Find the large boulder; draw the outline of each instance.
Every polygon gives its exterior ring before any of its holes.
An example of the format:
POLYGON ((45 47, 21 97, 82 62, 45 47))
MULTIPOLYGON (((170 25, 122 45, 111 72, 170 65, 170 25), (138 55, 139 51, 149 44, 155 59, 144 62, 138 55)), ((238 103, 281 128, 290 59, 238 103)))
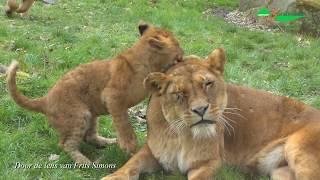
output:
MULTIPOLYGON (((269 0, 269 2, 265 0, 240 0, 239 5, 239 10, 241 11, 245 11, 249 10, 253 8, 260 7, 268 7, 271 11, 271 9, 275 9, 280 11, 283 12, 287 11, 289 7, 294 6, 296 6, 296 0, 269 0)), ((313 1, 311 0, 299 0, 302 1, 313 1)), ((313 0, 316 1, 320 1, 318 0, 313 0)))
POLYGON ((297 6, 301 9, 305 16, 303 20, 302 24, 300 28, 300 32, 320 37, 320 0, 298 0, 297 2, 297 6))
POLYGON ((239 10, 241 11, 245 11, 249 10, 253 8, 266 6, 267 4, 266 0, 240 0, 239 3, 239 10))
POLYGON ((310 8, 316 9, 320 10, 320 0, 297 0, 297 5, 300 6, 310 8))

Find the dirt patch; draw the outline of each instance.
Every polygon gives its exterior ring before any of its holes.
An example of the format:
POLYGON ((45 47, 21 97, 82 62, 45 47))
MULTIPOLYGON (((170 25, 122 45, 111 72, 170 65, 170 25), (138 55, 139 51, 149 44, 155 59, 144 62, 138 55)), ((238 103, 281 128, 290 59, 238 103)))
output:
POLYGON ((227 22, 243 28, 247 28, 252 31, 275 31, 277 30, 273 28, 266 25, 259 21, 258 22, 255 16, 254 9, 253 11, 241 12, 239 10, 235 10, 231 11, 227 9, 219 7, 218 8, 208 9, 207 10, 203 12, 203 14, 208 15, 214 16, 222 18, 227 22))
POLYGON ((203 14, 207 16, 214 16, 222 18, 227 22, 239 27, 246 28, 251 31, 283 32, 285 31, 297 33, 305 34, 313 36, 320 37, 320 10, 317 10, 310 8, 308 10, 304 9, 301 9, 302 14, 304 14, 304 18, 287 24, 285 23, 276 22, 274 16, 268 17, 257 17, 256 15, 260 8, 252 8, 248 10, 243 12, 238 10, 232 10, 232 11, 222 7, 216 7, 218 8, 213 8, 205 10, 203 14))

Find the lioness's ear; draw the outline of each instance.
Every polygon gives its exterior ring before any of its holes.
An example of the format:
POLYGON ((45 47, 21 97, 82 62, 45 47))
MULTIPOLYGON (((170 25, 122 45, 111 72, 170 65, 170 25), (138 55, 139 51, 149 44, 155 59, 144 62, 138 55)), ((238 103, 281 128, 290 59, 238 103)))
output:
POLYGON ((160 95, 163 94, 166 89, 168 85, 169 80, 167 76, 163 73, 157 72, 153 72, 155 73, 151 73, 145 78, 144 82, 144 86, 148 91, 152 92, 156 92, 158 91, 160 95))
POLYGON ((218 48, 214 50, 213 51, 207 58, 210 68, 221 73, 222 75, 224 71, 224 66, 226 59, 224 50, 222 48, 218 48))
POLYGON ((139 32, 141 36, 142 36, 145 31, 150 27, 150 25, 146 23, 141 21, 138 26, 139 32))

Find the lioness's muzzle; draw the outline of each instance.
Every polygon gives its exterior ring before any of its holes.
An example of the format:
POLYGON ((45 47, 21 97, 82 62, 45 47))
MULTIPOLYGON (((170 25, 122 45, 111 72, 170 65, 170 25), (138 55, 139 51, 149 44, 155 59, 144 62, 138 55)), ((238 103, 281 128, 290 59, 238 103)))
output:
POLYGON ((214 124, 215 122, 216 121, 202 119, 202 120, 199 121, 191 125, 190 128, 192 128, 194 126, 201 124, 214 124))

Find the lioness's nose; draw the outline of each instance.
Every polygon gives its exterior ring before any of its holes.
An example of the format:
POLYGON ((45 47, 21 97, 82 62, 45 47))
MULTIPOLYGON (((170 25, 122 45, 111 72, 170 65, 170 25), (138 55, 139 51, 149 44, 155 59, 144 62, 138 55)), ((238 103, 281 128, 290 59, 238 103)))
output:
POLYGON ((207 106, 201 106, 194 108, 191 109, 192 111, 202 117, 205 113, 207 110, 209 105, 205 105, 207 106))

